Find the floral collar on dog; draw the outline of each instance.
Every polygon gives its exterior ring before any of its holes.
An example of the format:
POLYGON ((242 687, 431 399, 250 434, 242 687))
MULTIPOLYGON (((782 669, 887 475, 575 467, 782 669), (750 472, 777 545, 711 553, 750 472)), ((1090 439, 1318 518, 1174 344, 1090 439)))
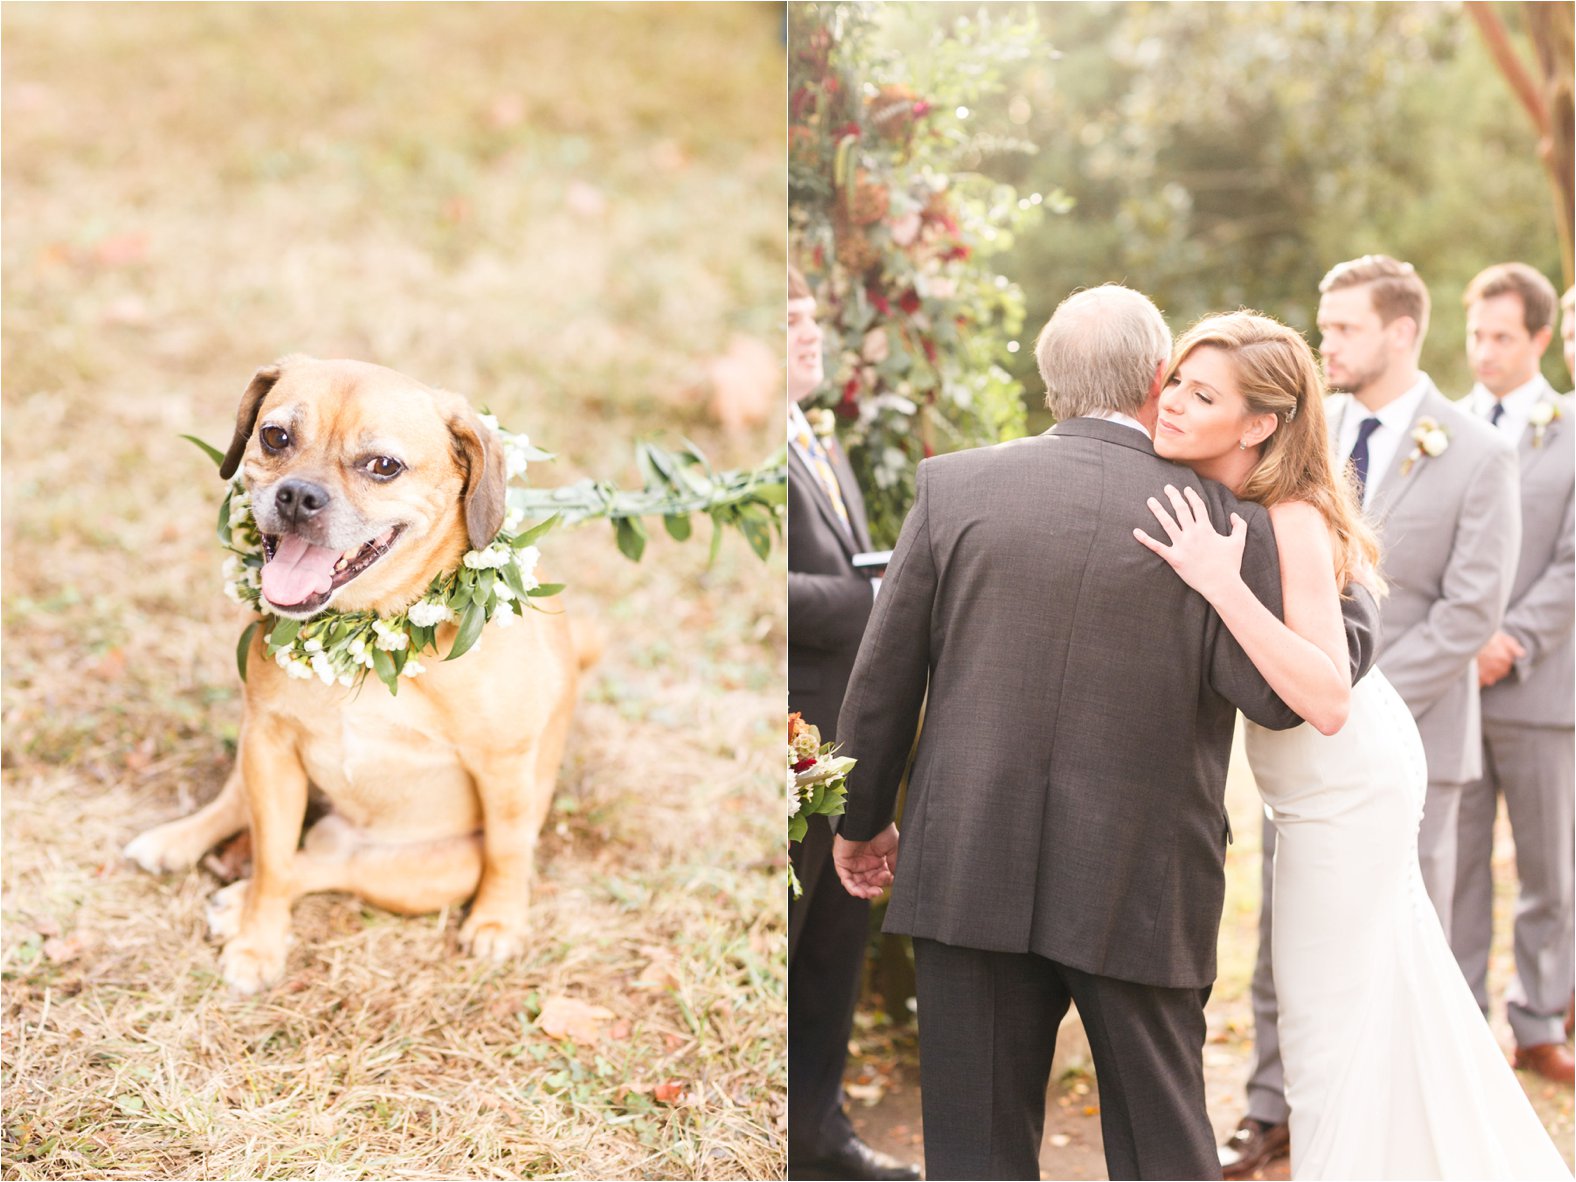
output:
MULTIPOLYGON (((426 670, 417 655, 437 652, 436 635, 439 625, 456 621, 460 627, 445 660, 456 659, 476 645, 486 624, 508 627, 528 608, 541 610, 533 600, 559 594, 564 584, 541 584, 533 574, 540 553, 533 543, 560 521, 557 515, 520 532, 524 514, 512 508, 501 531, 487 547, 467 551, 460 566, 435 578, 421 598, 400 614, 382 617, 370 611, 326 610, 304 621, 274 616, 262 607, 260 573, 265 561, 262 540, 251 513, 250 499, 238 477, 230 482, 219 510, 218 535, 229 555, 224 561, 225 594, 264 617, 247 626, 237 647, 237 662, 243 681, 253 634, 263 626, 266 651, 289 676, 356 688, 370 670, 395 694, 401 677, 415 677, 426 670)), ((509 478, 523 474, 529 461, 552 459, 550 454, 531 447, 527 438, 498 428, 495 419, 485 414, 482 420, 499 434, 507 456, 509 478)), ((187 435, 213 457, 219 458, 217 450, 187 435)))

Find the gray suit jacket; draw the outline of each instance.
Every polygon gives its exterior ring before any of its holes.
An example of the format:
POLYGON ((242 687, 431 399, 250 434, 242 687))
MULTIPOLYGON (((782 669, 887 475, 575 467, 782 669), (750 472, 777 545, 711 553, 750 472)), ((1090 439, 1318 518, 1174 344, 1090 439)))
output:
MULTIPOLYGON (((1038 953, 1088 972, 1164 987, 1201 987, 1213 981, 1229 828, 1222 797, 1236 708, 1265 725, 1284 729, 1301 721, 1273 694, 1205 601, 1132 537, 1133 528, 1157 529, 1145 502, 1167 483, 1199 489, 1222 531, 1233 509, 1249 521, 1243 578, 1277 614, 1282 600, 1274 540, 1265 511, 1157 457, 1143 433, 1114 422, 1073 418, 1039 437, 927 460, 919 469, 916 494, 859 653, 839 726, 846 754, 857 758, 841 833, 853 840, 868 840, 888 824, 928 681, 929 697, 902 827, 902 848, 885 928, 976 949, 1038 953)), ((1377 613, 1361 591, 1353 602, 1359 674, 1372 656, 1377 613)))
POLYGON ((1527 651, 1502 681, 1482 691, 1483 718, 1534 726, 1569 727, 1576 723, 1576 664, 1573 660, 1572 630, 1576 622, 1576 519, 1573 515, 1573 488, 1576 484, 1576 398, 1559 394, 1545 382, 1539 401, 1557 408, 1560 416, 1545 427, 1541 441, 1534 444, 1534 431, 1529 426, 1519 441, 1522 541, 1510 602, 1500 629, 1517 639, 1527 651))
MULTIPOLYGON (((1381 572, 1390 586, 1382 606, 1379 666, 1413 713, 1421 735, 1431 782, 1462 783, 1481 775, 1480 699, 1475 656, 1501 623, 1510 594, 1520 542, 1520 503, 1514 447, 1487 423, 1451 403, 1430 383, 1411 425, 1431 416, 1447 433, 1450 441, 1442 454, 1407 463, 1415 444, 1404 439, 1365 513, 1381 537, 1381 572)), ((1338 438, 1344 414, 1365 414, 1349 395, 1335 395, 1328 406, 1332 439, 1338 438)))

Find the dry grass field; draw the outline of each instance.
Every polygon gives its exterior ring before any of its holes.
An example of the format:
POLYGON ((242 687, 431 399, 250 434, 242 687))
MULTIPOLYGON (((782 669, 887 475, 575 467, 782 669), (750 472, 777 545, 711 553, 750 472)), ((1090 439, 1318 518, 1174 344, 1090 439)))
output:
POLYGON ((178 433, 226 441, 239 395, 255 367, 285 352, 366 358, 463 393, 561 458, 530 473, 543 486, 594 475, 636 485, 632 441, 695 439, 721 467, 755 464, 782 442, 778 416, 724 432, 708 405, 714 362, 752 340, 779 351, 784 222, 781 9, 770 5, 7 5, 3 14, 4 996, 4 1178, 770 1178, 784 1172, 785 931, 779 734, 785 699, 783 554, 760 563, 735 535, 708 568, 706 526, 684 545, 656 536, 638 566, 618 555, 606 525, 591 524, 543 540, 543 571, 570 584, 561 605, 600 622, 607 652, 586 679, 542 853, 527 955, 499 968, 457 953, 458 913, 403 919, 334 895, 298 903, 285 982, 255 999, 229 996, 201 930, 202 903, 219 881, 210 868, 155 879, 119 859, 123 842, 215 793, 232 759, 241 706, 232 650, 242 622, 221 594, 214 467, 178 433), (538 1017, 567 1000, 603 1008, 575 1037, 548 1034, 538 1017))

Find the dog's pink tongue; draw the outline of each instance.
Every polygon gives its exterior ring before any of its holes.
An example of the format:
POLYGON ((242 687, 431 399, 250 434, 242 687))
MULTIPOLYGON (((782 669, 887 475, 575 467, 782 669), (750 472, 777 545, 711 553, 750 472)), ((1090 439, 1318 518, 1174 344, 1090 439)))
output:
POLYGON ((332 584, 333 568, 340 554, 330 549, 311 545, 298 536, 287 535, 280 538, 274 557, 263 566, 261 573, 262 589, 268 600, 283 607, 299 604, 313 595, 328 591, 332 584))

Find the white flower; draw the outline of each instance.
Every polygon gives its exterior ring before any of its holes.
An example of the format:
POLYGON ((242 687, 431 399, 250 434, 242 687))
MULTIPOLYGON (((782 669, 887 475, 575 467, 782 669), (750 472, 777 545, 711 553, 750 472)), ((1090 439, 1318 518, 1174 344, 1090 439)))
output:
POLYGON ((511 626, 515 623, 517 618, 512 603, 505 601, 498 604, 492 619, 498 626, 506 628, 511 626))
POLYGON ((282 668, 288 670, 292 660, 292 655, 289 649, 285 648, 278 651, 275 655, 275 662, 282 668))
POLYGON ((472 550, 467 552, 463 560, 465 567, 472 569, 496 569, 508 564, 512 556, 512 550, 506 545, 492 545, 483 550, 472 550))
POLYGON ((409 635, 401 629, 394 628, 381 620, 374 620, 372 627, 376 637, 375 643, 377 648, 387 651, 394 651, 406 649, 409 644, 409 635))
POLYGON ((320 653, 324 650, 321 641, 316 638, 312 638, 304 641, 302 647, 304 652, 311 654, 320 653))
POLYGON ((425 667, 418 661, 414 659, 408 659, 401 671, 401 676, 411 678, 417 676, 425 671, 425 667))
POLYGON ((432 626, 454 619, 454 613, 446 604, 427 601, 420 601, 410 607, 408 615, 411 622, 419 626, 432 626))
POLYGON ((916 211, 911 211, 891 220, 889 224, 892 238, 897 245, 905 247, 912 244, 918 236, 922 221, 921 215, 916 211))
POLYGON ((366 644, 365 640, 362 636, 358 635, 351 639, 347 647, 347 652, 352 659, 359 662, 366 651, 366 644))
POLYGON ((241 591, 241 584, 233 581, 227 581, 224 585, 224 592, 227 597, 237 603, 244 603, 245 599, 241 591))
POLYGON ((309 663, 310 669, 326 685, 333 684, 337 676, 331 661, 326 653, 318 652, 313 655, 309 663))
POLYGON ((505 453, 507 472, 507 479, 511 480, 526 473, 528 466, 527 454, 524 448, 515 446, 505 446, 505 453))
POLYGON ((513 533, 525 521, 525 514, 523 509, 511 506, 508 510, 504 524, 504 529, 513 533))
POLYGON ((307 662, 297 659, 291 659, 284 666, 286 672, 292 679, 310 679, 313 675, 313 669, 307 662))
POLYGON ((1420 441, 1421 446, 1426 454, 1432 457, 1437 457, 1445 451, 1449 442, 1448 437, 1443 430, 1437 428, 1425 433, 1420 441))
POLYGON ((534 570, 540 556, 539 548, 532 546, 528 546, 513 554, 513 560, 520 573, 523 584, 528 590, 534 588, 540 584, 534 575, 534 570))
POLYGON ((488 414, 479 414, 479 418, 482 424, 490 430, 495 432, 499 430, 499 421, 494 415, 488 414))
POLYGON ((790 819, 797 815, 803 805, 800 798, 795 780, 794 774, 790 771, 787 776, 787 793, 788 815, 790 819))
POLYGON ((500 580, 494 583, 493 593, 496 598, 501 601, 511 601, 517 598, 515 592, 506 582, 500 580))
POLYGON ((1546 402, 1539 402, 1533 406, 1529 414, 1529 422, 1534 426, 1546 426, 1557 417, 1557 409, 1553 404, 1546 402))

